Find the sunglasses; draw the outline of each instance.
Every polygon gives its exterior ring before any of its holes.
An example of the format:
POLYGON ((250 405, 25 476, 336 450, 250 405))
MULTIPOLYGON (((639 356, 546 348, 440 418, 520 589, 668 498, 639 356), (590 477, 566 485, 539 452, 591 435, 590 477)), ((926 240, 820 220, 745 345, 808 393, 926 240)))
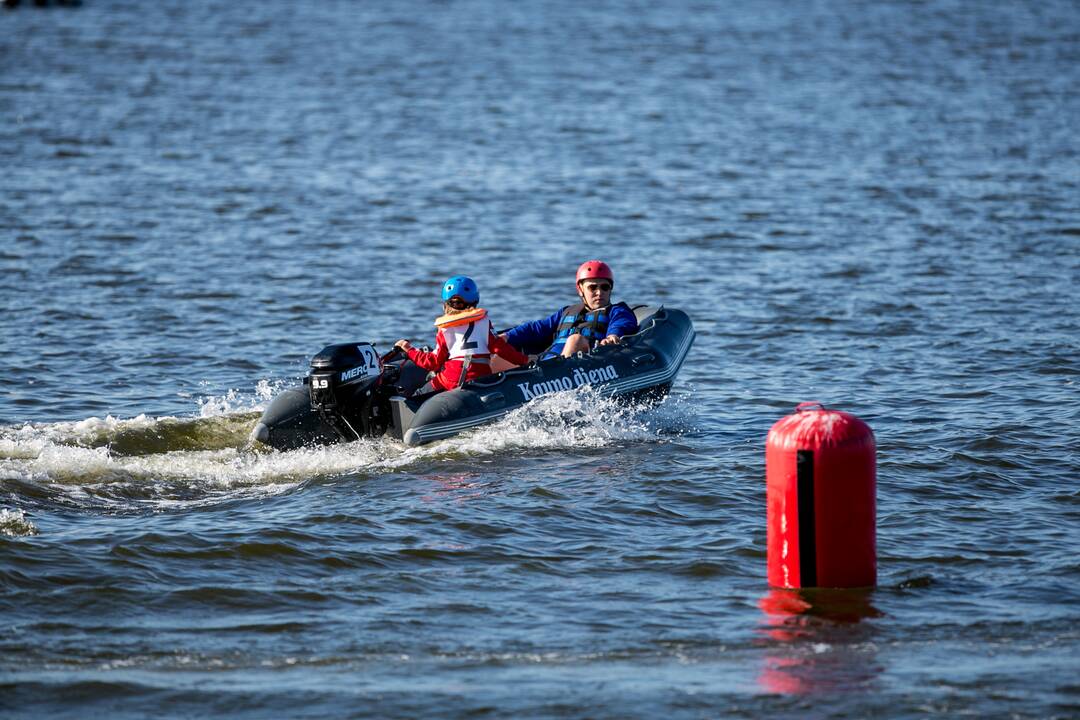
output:
POLYGON ((588 292, 593 292, 598 290, 602 292, 610 292, 613 286, 609 283, 586 283, 581 287, 588 292))

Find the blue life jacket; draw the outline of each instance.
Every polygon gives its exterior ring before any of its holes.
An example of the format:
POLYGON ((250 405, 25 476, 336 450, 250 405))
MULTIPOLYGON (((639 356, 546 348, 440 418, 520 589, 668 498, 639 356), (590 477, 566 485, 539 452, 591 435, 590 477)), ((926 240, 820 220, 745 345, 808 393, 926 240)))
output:
MULTIPOLYGON (((591 346, 606 336, 611 312, 614 305, 610 305, 590 311, 586 309, 583 303, 566 307, 556 328, 554 343, 544 356, 549 357, 559 354, 566 341, 571 335, 580 334, 589 340, 591 346)), ((630 310, 624 303, 620 302, 618 305, 630 310)))

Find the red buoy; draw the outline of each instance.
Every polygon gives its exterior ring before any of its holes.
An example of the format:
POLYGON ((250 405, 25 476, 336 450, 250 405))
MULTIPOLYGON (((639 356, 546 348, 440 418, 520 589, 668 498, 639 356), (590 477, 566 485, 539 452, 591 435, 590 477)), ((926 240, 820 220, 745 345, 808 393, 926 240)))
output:
POLYGON ((827 409, 820 403, 799 403, 794 413, 774 423, 768 434, 766 446, 768 584, 783 588, 832 587, 863 587, 876 585, 876 447, 872 431, 863 421, 848 413, 827 409))

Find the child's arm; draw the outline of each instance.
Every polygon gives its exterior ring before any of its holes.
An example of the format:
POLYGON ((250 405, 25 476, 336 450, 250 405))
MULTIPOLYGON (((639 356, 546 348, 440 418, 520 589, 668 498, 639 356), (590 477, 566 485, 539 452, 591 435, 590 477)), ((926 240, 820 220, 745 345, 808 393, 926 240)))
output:
POLYGON ((516 349, 500 336, 495 334, 489 329, 488 346, 491 352, 508 361, 517 365, 526 365, 529 361, 528 357, 516 349))
POLYGON ((449 351, 441 331, 436 334, 436 349, 432 352, 426 352, 420 349, 413 347, 406 342, 403 344, 399 342, 398 346, 405 350, 410 360, 422 369, 430 371, 437 371, 442 368, 449 356, 449 351))

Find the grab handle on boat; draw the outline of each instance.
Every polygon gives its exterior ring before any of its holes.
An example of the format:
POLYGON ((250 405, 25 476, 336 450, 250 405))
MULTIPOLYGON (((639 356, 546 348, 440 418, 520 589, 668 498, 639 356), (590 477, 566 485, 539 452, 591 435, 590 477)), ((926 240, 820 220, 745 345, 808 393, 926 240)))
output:
POLYGON ((636 366, 644 363, 648 363, 655 362, 656 357, 655 354, 650 352, 651 353, 644 353, 637 356, 632 359, 632 364, 636 366))
POLYGON ((485 404, 489 404, 495 402, 499 402, 504 400, 504 394, 500 392, 494 392, 481 396, 481 401, 485 404))

